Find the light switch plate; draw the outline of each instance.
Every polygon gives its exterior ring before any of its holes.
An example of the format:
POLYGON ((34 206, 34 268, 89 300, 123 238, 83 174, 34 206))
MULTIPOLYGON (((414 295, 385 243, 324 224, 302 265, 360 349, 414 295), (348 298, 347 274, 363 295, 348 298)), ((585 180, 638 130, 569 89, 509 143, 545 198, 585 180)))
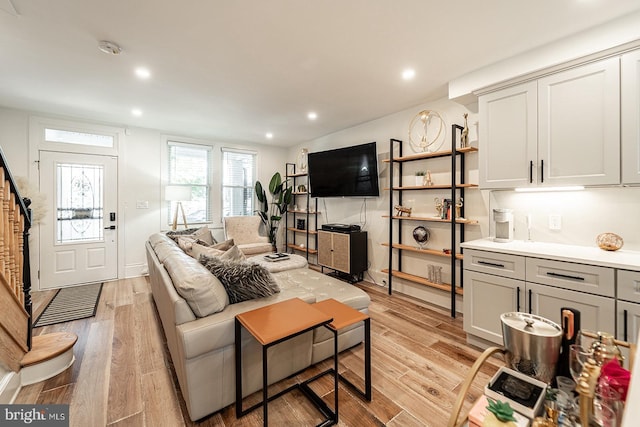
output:
POLYGON ((136 203, 136 209, 148 209, 149 207, 149 202, 147 201, 142 201, 138 200, 136 203))

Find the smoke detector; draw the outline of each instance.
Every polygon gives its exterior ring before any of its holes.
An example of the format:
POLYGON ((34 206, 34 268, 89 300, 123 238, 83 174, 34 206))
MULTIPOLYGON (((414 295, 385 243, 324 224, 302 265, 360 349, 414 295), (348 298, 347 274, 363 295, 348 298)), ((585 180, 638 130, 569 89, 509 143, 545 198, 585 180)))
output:
POLYGON ((109 41, 104 40, 99 42, 98 48, 103 52, 112 55, 118 55, 122 52, 122 48, 115 43, 110 41, 109 41))

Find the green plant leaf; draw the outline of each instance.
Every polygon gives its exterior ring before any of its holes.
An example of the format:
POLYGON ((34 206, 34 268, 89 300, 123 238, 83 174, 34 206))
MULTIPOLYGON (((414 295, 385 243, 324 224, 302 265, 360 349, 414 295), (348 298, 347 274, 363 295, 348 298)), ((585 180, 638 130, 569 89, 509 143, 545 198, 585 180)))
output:
POLYGON ((276 172, 273 176, 270 182, 269 186, 269 190, 272 195, 273 195, 277 194, 280 190, 280 189, 282 182, 281 176, 279 172, 276 172))

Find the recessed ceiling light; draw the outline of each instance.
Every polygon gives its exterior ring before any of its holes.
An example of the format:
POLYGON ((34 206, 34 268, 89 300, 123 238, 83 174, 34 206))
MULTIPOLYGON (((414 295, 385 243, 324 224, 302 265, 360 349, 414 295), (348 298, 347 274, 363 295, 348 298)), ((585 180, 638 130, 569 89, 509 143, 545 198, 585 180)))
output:
POLYGON ((99 42, 98 47, 102 52, 112 55, 118 55, 122 52, 122 48, 114 42, 104 40, 99 42))
POLYGON ((150 76, 150 72, 148 69, 141 67, 137 68, 135 70, 135 75, 141 79, 148 79, 150 76))
POLYGON ((411 69, 405 69, 402 73, 402 78, 405 80, 410 80, 414 78, 415 76, 415 70, 411 69))
POLYGON ((313 112, 309 112, 307 116, 308 118, 308 119, 312 120, 316 120, 317 118, 317 113, 313 112))
POLYGON ((267 139, 271 139, 273 138, 273 134, 269 132, 268 131, 265 135, 265 136, 267 139))
POLYGON ((143 114, 142 110, 138 109, 139 108, 135 108, 131 110, 132 115, 139 117, 140 116, 143 114))

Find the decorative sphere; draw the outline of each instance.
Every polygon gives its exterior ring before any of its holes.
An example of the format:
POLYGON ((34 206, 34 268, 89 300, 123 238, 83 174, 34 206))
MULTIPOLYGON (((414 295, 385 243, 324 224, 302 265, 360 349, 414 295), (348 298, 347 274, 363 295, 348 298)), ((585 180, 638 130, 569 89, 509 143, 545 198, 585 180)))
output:
POLYGON ((300 248, 304 248, 305 246, 305 244, 300 244, 300 248))
POLYGON ((422 226, 417 226, 413 231, 413 237, 416 242, 422 247, 429 240, 430 234, 429 230, 422 226))

